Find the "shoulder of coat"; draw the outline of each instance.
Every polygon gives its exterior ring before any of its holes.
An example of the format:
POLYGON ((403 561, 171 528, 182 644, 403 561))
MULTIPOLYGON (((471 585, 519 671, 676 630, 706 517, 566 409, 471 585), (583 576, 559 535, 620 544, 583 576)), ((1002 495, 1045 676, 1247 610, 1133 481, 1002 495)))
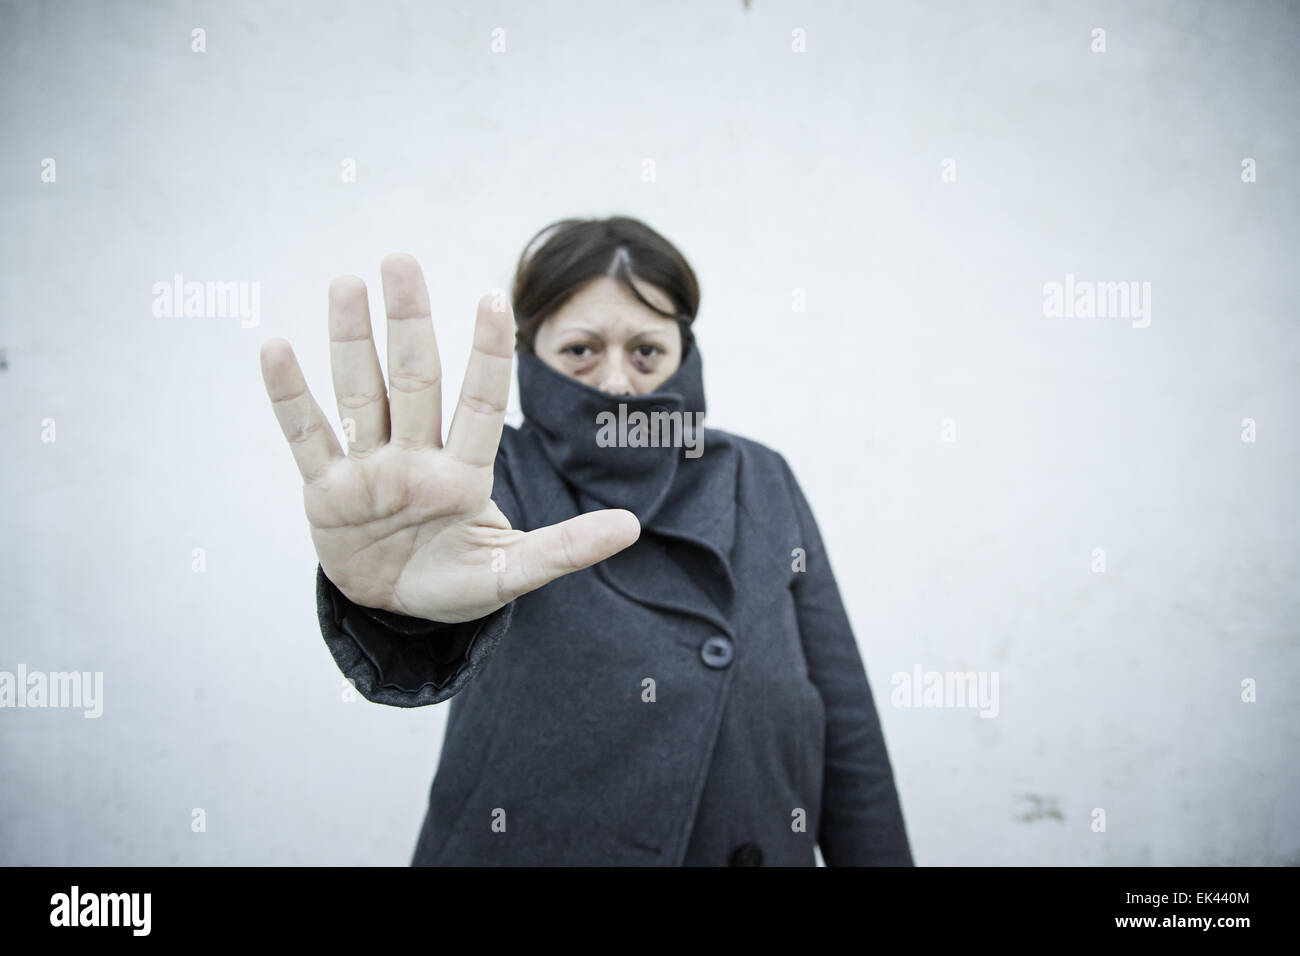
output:
POLYGON ((739 489, 743 499, 765 501, 764 507, 770 507, 774 500, 793 498, 793 488, 796 482, 792 469, 782 453, 757 440, 714 429, 709 432, 716 439, 721 437, 738 450, 739 489))
POLYGON ((708 429, 706 433, 706 443, 709 436, 723 438, 734 445, 745 459, 759 465, 775 469, 779 471, 788 468, 785 458, 780 452, 757 440, 718 429, 708 429))

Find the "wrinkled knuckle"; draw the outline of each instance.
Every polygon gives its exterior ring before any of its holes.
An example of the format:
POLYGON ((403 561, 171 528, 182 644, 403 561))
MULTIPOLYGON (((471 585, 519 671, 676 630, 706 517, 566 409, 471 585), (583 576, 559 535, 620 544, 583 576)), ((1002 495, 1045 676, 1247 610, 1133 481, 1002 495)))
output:
POLYGON ((339 394, 337 398, 340 408, 347 410, 358 410, 379 402, 385 397, 381 392, 371 390, 367 391, 350 391, 339 394))
POLYGON ((483 415, 488 416, 504 412, 505 406, 477 396, 465 394, 461 396, 461 405, 470 411, 483 415))
POLYGON ((578 568, 579 564, 577 560, 577 547, 570 527, 565 526, 560 529, 560 556, 562 560, 564 570, 572 570, 578 568))
POLYGON ((332 469, 332 464, 326 464, 318 468, 312 470, 304 475, 304 484, 314 486, 322 493, 327 494, 329 490, 327 483, 327 479, 332 469))
POLYGON ((271 397, 272 405, 278 405, 292 403, 299 399, 308 392, 306 386, 290 391, 279 392, 271 397))
POLYGON ((423 375, 411 372, 398 372, 390 375, 390 388, 406 393, 414 393, 438 387, 441 383, 441 376, 437 374, 429 375, 423 375))
POLYGON ((288 441, 295 444, 304 443, 320 432, 323 426, 320 421, 313 419, 298 423, 291 427, 287 435, 288 441))

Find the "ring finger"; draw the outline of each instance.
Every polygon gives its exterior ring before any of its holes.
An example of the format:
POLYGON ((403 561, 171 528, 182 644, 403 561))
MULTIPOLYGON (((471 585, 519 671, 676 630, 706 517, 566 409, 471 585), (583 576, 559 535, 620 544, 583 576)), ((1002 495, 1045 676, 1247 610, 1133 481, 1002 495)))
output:
POLYGON ((329 328, 332 375, 338 410, 350 454, 365 454, 388 442, 390 426, 388 401, 373 336, 365 284, 357 276, 340 276, 329 286, 329 328))

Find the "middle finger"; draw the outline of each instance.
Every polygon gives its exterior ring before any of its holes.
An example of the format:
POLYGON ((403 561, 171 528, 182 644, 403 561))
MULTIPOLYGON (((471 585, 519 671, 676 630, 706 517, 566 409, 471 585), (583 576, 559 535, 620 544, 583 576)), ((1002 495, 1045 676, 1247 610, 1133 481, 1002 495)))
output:
POLYGON ((441 448, 441 368, 431 317, 428 295, 421 269, 414 258, 407 254, 395 253, 387 256, 381 261, 381 273, 388 323, 388 351, 389 395, 392 442, 411 447, 441 448))

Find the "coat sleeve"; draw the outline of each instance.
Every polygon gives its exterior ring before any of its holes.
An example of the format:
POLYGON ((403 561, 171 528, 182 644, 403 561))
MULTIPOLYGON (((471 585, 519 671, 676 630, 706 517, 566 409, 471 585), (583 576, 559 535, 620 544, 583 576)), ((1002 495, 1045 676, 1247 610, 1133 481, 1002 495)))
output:
POLYGON ((795 502, 807 569, 796 574, 792 589, 810 677, 822 696, 826 714, 825 766, 818 844, 827 865, 914 865, 887 749, 860 651, 854 636, 813 513, 787 462, 781 461, 795 502))
MULTIPOLYGON (((367 701, 401 707, 414 707, 443 702, 463 689, 492 657, 508 629, 513 613, 514 601, 481 619, 455 624, 440 623, 355 604, 344 595, 317 564, 316 591, 319 622, 326 645, 341 672, 367 701)), ((507 459, 499 450, 495 466, 492 499, 515 528, 520 526, 518 506, 506 465, 507 459)))

